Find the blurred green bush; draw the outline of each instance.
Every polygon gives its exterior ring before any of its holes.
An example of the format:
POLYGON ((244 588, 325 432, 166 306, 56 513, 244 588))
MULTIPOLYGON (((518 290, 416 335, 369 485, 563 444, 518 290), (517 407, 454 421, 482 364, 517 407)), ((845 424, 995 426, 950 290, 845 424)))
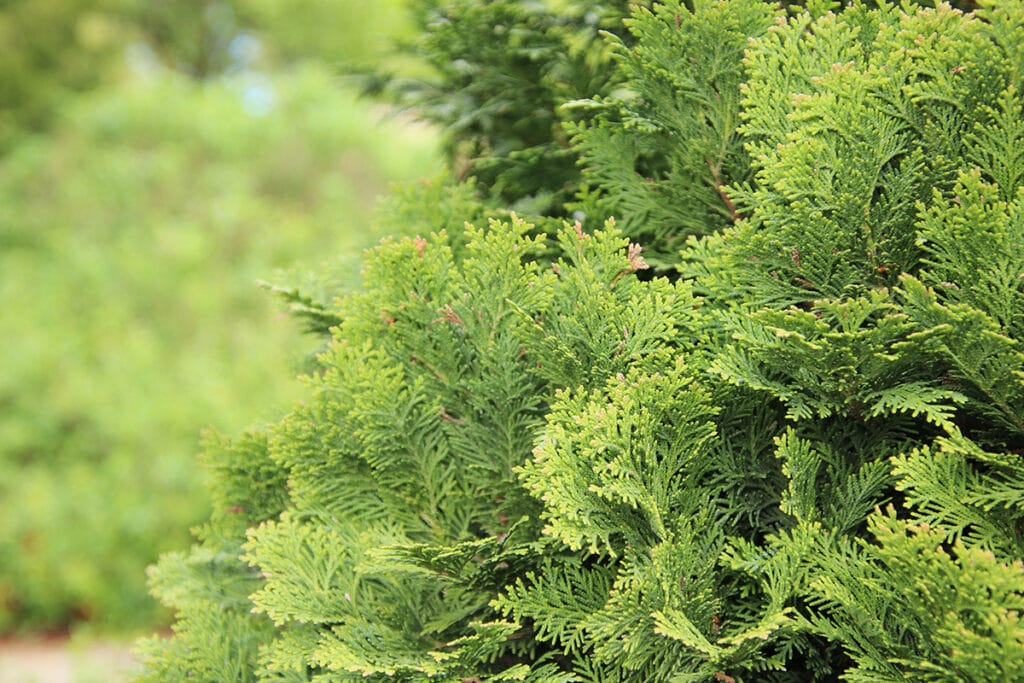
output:
POLYGON ((83 622, 108 631, 148 627, 165 617, 146 594, 144 568, 162 552, 186 544, 188 528, 208 515, 195 458, 198 430, 204 425, 234 433, 258 415, 272 418, 293 400, 297 387, 285 380, 297 364, 298 331, 256 281, 299 260, 316 262, 328 254, 351 254, 324 265, 340 280, 351 278, 357 251, 377 237, 369 226, 373 197, 389 183, 434 172, 435 146, 432 132, 391 121, 343 88, 322 68, 307 66, 280 77, 250 75, 199 84, 169 72, 86 96, 64 111, 50 136, 24 140, 0 160, 0 317, 4 354, 0 379, 0 632, 66 628, 83 622))
POLYGON ((118 82, 140 57, 204 81, 256 65, 261 69, 315 59, 339 71, 385 63, 391 68, 408 66, 410 61, 387 54, 395 38, 413 34, 405 0, 383 0, 373 4, 352 0, 75 0, 5 0, 0 3, 0 154, 4 154, 25 133, 46 133, 74 95, 118 82))
POLYGON ((230 0, 243 25, 259 31, 272 52, 285 59, 317 58, 329 64, 380 66, 383 60, 393 66, 395 55, 391 53, 394 40, 414 37, 415 30, 406 8, 407 0, 378 0, 372 3, 355 0, 335 0, 329 3, 318 0, 230 0))
POLYGON ((55 113, 69 93, 93 88, 116 73, 120 54, 130 29, 127 22, 131 0, 5 0, 0 6, 0 154, 21 132, 42 130, 51 124, 55 113))

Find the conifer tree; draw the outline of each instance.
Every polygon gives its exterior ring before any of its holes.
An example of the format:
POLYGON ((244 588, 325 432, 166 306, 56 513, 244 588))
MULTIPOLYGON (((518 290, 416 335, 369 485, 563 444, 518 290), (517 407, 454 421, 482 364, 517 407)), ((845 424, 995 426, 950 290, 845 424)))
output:
POLYGON ((299 313, 337 324, 309 382, 310 400, 267 431, 208 444, 217 510, 191 553, 168 556, 154 572, 154 588, 181 615, 175 638, 148 644, 144 680, 337 681, 983 681, 1020 679, 1024 650, 1024 464, 1024 135, 1022 87, 1024 2, 988 2, 976 10, 889 5, 780 11, 753 0, 709 0, 638 7, 624 28, 608 38, 624 88, 585 97, 597 114, 572 128, 588 186, 563 208, 593 213, 565 223, 548 239, 519 217, 458 229, 427 193, 402 211, 448 229, 384 244, 369 256, 364 288, 333 305, 310 302, 299 313), (647 277, 649 253, 679 266, 676 275, 647 277), (622 213, 596 229, 594 215, 622 213))

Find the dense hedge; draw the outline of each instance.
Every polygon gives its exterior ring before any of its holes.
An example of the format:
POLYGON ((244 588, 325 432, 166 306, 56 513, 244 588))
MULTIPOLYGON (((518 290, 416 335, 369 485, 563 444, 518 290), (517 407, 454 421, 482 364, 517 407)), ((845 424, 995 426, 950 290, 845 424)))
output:
MULTIPOLYGON (((330 328, 331 341, 307 380, 309 397, 278 425, 213 444, 215 510, 191 552, 166 555, 152 575, 155 592, 180 613, 174 638, 146 643, 144 680, 283 681, 986 681, 1024 678, 1024 538, 1024 350, 1024 96, 1024 2, 982 3, 980 10, 854 5, 833 13, 827 2, 786 10, 750 0, 642 5, 605 38, 575 42, 550 27, 566 3, 433 3, 426 41, 501 19, 485 54, 447 55, 454 69, 478 74, 471 88, 509 104, 477 113, 489 124, 465 127, 462 76, 443 73, 428 101, 451 117, 453 139, 470 145, 469 167, 502 171, 537 162, 536 173, 486 174, 476 184, 412 194, 394 214, 433 234, 384 243, 369 256, 362 289, 333 303, 295 296, 314 329, 330 328), (553 68, 604 69, 599 89, 540 117, 536 145, 514 127, 531 121, 489 63, 507 48, 540 85, 553 68), (568 148, 581 161, 582 177, 561 179, 545 203, 536 184, 568 148), (507 214, 509 206, 544 210, 534 219, 507 214)), ((569 16, 591 17, 579 1, 569 16)))

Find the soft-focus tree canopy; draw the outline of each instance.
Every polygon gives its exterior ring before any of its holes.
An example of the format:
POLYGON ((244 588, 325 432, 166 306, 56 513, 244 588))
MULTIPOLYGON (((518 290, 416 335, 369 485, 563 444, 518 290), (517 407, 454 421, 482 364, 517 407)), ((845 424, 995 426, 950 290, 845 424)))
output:
POLYGON ((70 96, 123 78, 131 69, 170 68, 204 81, 227 73, 256 68, 263 70, 308 59, 319 60, 339 72, 380 62, 396 35, 406 35, 411 29, 403 0, 388 0, 372 4, 351 0, 333 2, 270 0, 9 0, 0 6, 0 154, 10 145, 19 132, 39 132, 48 129, 70 96))
POLYGON ((0 153, 19 130, 38 131, 50 125, 58 107, 69 92, 93 88, 119 67, 118 60, 126 41, 129 0, 9 0, 0 7, 0 153))

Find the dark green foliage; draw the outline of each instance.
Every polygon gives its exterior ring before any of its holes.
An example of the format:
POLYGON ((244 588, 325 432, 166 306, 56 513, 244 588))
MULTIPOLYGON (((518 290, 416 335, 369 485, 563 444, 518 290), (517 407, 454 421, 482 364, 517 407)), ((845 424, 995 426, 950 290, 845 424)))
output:
POLYGON ((424 29, 419 40, 409 46, 408 51, 430 66, 433 73, 420 78, 384 78, 369 85, 371 90, 383 89, 391 100, 444 127, 454 172, 459 179, 475 177, 483 194, 525 212, 561 214, 579 183, 576 155, 561 124, 574 118, 572 111, 561 107, 567 102, 606 91, 615 83, 609 48, 599 37, 600 30, 620 31, 629 2, 614 0, 581 3, 562 0, 505 0, 482 3, 469 0, 417 0, 412 3, 417 23, 424 29))
MULTIPOLYGON (((322 311, 338 323, 310 381, 311 399, 269 431, 269 482, 288 476, 287 510, 246 530, 243 561, 261 576, 252 596, 252 645, 204 648, 191 676, 232 655, 258 664, 243 674, 267 681, 986 681, 1019 679, 1024 637, 1019 620, 1024 594, 1024 338, 1020 57, 1024 3, 994 3, 968 15, 947 6, 791 10, 785 16, 758 2, 724 0, 635 8, 627 29, 608 36, 623 88, 586 97, 598 114, 573 128, 589 183, 563 210, 625 213, 619 227, 566 222, 549 241, 516 217, 454 235, 456 205, 479 223, 470 188, 443 202, 429 189, 396 212, 418 226, 451 230, 385 244, 369 259, 364 290, 322 311), (662 268, 678 258, 679 276, 653 276, 633 239, 649 240, 662 268)), ((154 650, 150 680, 183 680, 154 650)), ((182 630, 166 652, 202 638, 200 627, 182 630)), ((273 485, 251 494, 248 481, 237 493, 271 501, 273 485)), ((183 561, 171 555, 158 576, 183 561)))
POLYGON ((750 179, 750 161, 737 132, 740 109, 740 83, 748 77, 741 61, 750 37, 762 34, 781 13, 765 2, 753 1, 729 3, 698 3, 698 12, 689 12, 683 2, 658 3, 653 10, 637 12, 627 23, 631 45, 619 38, 613 42, 623 85, 608 96, 577 105, 600 112, 594 121, 576 126, 576 141, 581 151, 588 181, 599 193, 598 210, 625 218, 625 231, 647 244, 655 245, 661 259, 672 262, 687 235, 714 233, 740 218, 726 186, 750 179))

